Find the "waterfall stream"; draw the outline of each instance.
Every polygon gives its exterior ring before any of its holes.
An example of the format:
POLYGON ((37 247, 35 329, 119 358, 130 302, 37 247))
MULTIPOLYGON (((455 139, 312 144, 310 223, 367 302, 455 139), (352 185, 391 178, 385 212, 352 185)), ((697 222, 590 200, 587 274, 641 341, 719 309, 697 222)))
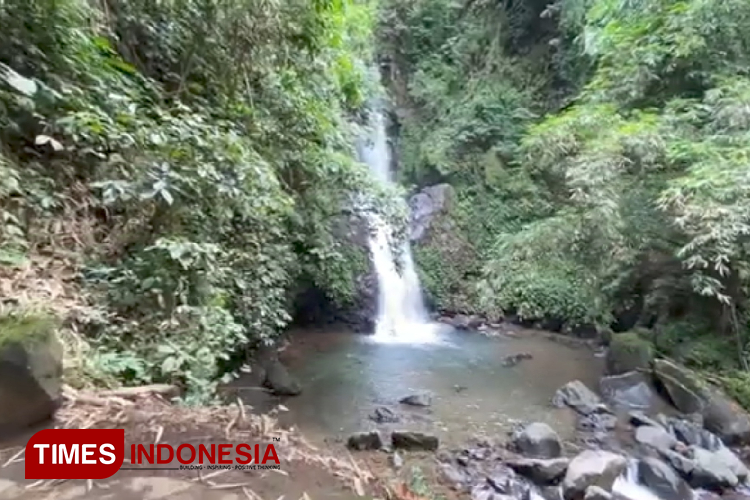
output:
MULTIPOLYGON (((371 233, 370 240, 370 248, 379 288, 378 313, 373 341, 383 342, 427 343, 436 339, 436 327, 431 322, 423 300, 421 288, 408 241, 404 243, 400 253, 401 266, 397 265, 397 258, 393 251, 393 242, 392 229, 382 217, 374 213, 369 216, 371 233)), ((377 110, 370 115, 370 134, 361 148, 361 157, 379 181, 386 184, 391 183, 390 158, 384 114, 377 110)))

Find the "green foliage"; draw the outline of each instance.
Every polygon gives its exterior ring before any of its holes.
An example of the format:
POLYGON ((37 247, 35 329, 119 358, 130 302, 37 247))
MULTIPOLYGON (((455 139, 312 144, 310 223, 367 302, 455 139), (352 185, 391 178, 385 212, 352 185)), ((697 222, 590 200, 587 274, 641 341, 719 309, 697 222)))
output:
POLYGON ((352 193, 361 192, 379 204, 393 193, 376 193, 366 168, 354 160, 354 117, 376 86, 367 71, 373 10, 371 2, 234 0, 222 2, 106 1, 106 11, 82 0, 12 0, 0 4, 0 134, 0 213, 3 217, 0 256, 4 262, 24 256, 35 221, 59 218, 64 207, 74 205, 95 216, 97 242, 88 248, 85 284, 94 301, 105 310, 104 319, 92 326, 94 356, 88 368, 101 371, 101 380, 137 383, 156 379, 186 385, 190 403, 209 397, 230 354, 258 342, 268 342, 289 322, 289 296, 295 281, 310 278, 339 303, 352 299, 351 282, 362 267, 361 256, 349 256, 344 241, 333 232, 331 219, 351 204, 352 193))
POLYGON ((57 325, 51 316, 35 313, 31 311, 11 309, 3 311, 0 317, 0 346, 11 344, 32 345, 37 342, 43 342, 49 338, 54 332, 57 325))
MULTIPOLYGON (((710 2, 699 0, 562 0, 541 7, 534 2, 453 2, 446 0, 385 2, 380 23, 385 25, 380 43, 393 65, 391 89, 404 109, 401 146, 405 180, 419 185, 441 181, 453 184, 462 200, 454 214, 460 234, 472 242, 475 252, 473 268, 481 268, 479 312, 513 311, 527 318, 552 318, 607 326, 616 311, 632 308, 644 319, 657 317, 657 347, 697 368, 727 370, 745 366, 748 316, 750 205, 747 169, 750 139, 750 81, 746 69, 750 60, 750 4, 744 1, 710 2), (695 333, 681 320, 688 312, 697 312, 686 320, 701 327, 695 333)), ((427 286, 443 295, 442 303, 451 303, 452 284, 469 276, 435 266, 443 254, 439 245, 420 257, 427 286)))
POLYGON ((734 398, 740 405, 746 409, 750 409, 750 373, 743 371, 733 371, 722 375, 719 379, 724 389, 730 397, 734 398))

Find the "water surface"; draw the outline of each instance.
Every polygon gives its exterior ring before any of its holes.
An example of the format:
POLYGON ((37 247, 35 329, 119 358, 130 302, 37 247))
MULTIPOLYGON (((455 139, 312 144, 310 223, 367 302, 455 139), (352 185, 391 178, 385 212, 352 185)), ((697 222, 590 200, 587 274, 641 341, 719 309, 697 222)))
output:
POLYGON ((282 402, 290 411, 283 416, 285 423, 296 425, 307 435, 321 437, 342 436, 359 430, 401 428, 434 432, 447 442, 459 443, 474 434, 496 435, 505 431, 516 421, 538 421, 550 423, 564 438, 572 434, 573 420, 570 410, 554 408, 550 402, 556 390, 570 380, 579 379, 593 389, 597 388, 603 362, 588 348, 564 345, 525 330, 516 337, 505 336, 490 338, 474 332, 441 332, 442 343, 433 344, 383 344, 371 342, 368 337, 340 331, 299 331, 292 334, 291 345, 282 355, 284 362, 305 387, 302 394, 293 398, 276 399, 256 390, 240 390, 241 398, 262 410, 282 402), (368 416, 379 406, 386 406, 402 416, 402 422, 395 424, 376 424, 368 416), (417 392, 428 392, 434 396, 429 408, 417 408, 399 404, 401 398, 417 392), (502 366, 506 356, 523 352, 531 354, 532 358, 511 367, 502 366))

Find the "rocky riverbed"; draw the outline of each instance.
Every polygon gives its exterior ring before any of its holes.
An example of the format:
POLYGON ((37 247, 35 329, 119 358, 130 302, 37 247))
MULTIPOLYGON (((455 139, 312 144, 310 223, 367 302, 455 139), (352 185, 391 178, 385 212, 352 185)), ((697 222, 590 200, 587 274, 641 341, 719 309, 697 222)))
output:
POLYGON ((429 468, 450 495, 478 500, 505 499, 605 500, 612 497, 636 500, 687 500, 695 498, 745 498, 748 470, 743 461, 750 436, 750 419, 728 398, 688 370, 668 360, 643 359, 632 346, 621 352, 613 345, 608 350, 594 343, 525 330, 488 327, 493 335, 452 332, 441 346, 384 346, 367 344, 366 339, 336 335, 305 336, 306 350, 295 352, 293 347, 282 356, 292 374, 304 383, 301 395, 280 400, 289 408, 288 421, 329 443, 337 442, 359 453, 369 452, 387 457, 387 467, 395 473, 414 464, 429 468))

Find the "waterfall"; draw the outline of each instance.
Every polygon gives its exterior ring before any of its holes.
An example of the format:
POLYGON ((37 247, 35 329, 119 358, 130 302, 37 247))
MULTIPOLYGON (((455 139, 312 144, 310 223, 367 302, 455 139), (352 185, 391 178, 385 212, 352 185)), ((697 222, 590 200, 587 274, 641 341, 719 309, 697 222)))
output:
MULTIPOLYGON (((615 480, 612 491, 618 497, 628 500, 662 500, 659 496, 640 482, 638 478, 638 461, 630 458, 626 471, 619 477, 615 480)), ((693 498, 696 496, 693 493, 693 498)))
MULTIPOLYGON (((423 299, 418 276, 415 268, 408 240, 401 249, 401 273, 392 249, 392 229, 382 217, 372 212, 369 218, 371 232, 370 241, 370 248, 379 288, 378 313, 373 340, 380 342, 399 342, 420 343, 429 342, 435 339, 435 329, 429 318, 423 299)), ((370 135, 360 149, 361 159, 369 166, 371 171, 381 183, 388 184, 392 182, 390 168, 390 158, 384 114, 377 110, 370 114, 370 135)))

